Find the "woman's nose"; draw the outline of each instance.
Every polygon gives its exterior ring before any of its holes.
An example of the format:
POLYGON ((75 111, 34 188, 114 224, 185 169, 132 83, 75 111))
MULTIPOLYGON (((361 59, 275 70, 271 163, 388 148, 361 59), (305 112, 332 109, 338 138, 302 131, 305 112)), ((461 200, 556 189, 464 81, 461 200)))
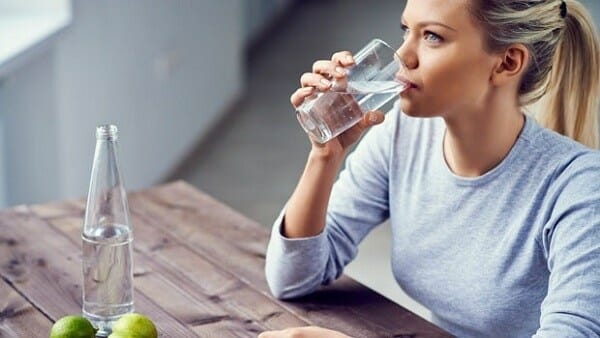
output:
POLYGON ((397 50, 396 53, 400 61, 404 66, 407 69, 414 69, 418 67, 418 59, 416 55, 417 54, 412 51, 406 42, 400 46, 397 50))

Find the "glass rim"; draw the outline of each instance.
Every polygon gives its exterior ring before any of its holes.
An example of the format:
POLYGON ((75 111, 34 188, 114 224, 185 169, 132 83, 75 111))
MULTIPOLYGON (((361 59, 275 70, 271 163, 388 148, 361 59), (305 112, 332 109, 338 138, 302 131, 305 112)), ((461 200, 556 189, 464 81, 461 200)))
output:
POLYGON ((355 54, 354 53, 355 64, 360 63, 365 54, 367 54, 372 47, 372 45, 379 44, 386 48, 391 52, 394 57, 394 60, 397 60, 402 68, 405 68, 405 65, 400 56, 397 52, 397 49, 393 47, 386 41, 380 38, 373 38, 365 45, 355 54))

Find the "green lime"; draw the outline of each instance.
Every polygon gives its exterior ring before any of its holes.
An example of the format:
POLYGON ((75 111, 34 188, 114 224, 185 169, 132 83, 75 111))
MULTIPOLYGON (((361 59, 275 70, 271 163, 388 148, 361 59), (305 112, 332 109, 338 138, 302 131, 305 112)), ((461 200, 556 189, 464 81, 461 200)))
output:
POLYGON ((50 333, 50 338, 94 338, 96 333, 97 329, 94 328, 89 320, 81 316, 77 315, 71 315, 60 318, 52 327, 50 333))
POLYGON ((130 313, 124 315, 115 322, 112 328, 112 334, 107 338, 157 338, 158 336, 157 330, 153 322, 146 316, 136 313, 130 313))

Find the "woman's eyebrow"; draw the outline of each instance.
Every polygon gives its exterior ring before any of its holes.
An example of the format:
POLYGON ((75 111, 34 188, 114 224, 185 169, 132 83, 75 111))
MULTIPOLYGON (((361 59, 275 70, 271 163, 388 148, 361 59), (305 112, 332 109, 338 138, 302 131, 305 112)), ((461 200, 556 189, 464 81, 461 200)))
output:
MULTIPOLYGON (((457 31, 456 29, 452 27, 447 25, 440 22, 434 21, 424 21, 416 24, 417 27, 421 27, 430 25, 434 25, 441 26, 453 31, 457 31)), ((403 16, 401 19, 402 24, 403 23, 407 22, 406 21, 403 16)))

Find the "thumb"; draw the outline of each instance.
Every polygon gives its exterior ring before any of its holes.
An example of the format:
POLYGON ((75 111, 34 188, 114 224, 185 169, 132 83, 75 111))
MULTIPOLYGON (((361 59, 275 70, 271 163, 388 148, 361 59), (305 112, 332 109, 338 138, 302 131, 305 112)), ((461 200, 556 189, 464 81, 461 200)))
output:
POLYGON ((352 140, 351 144, 360 137, 366 130, 375 125, 382 123, 384 120, 384 113, 380 111, 371 111, 366 113, 358 123, 343 134, 348 135, 350 140, 352 140))
POLYGON ((380 111, 373 111, 369 112, 363 116, 363 123, 365 128, 380 124, 384 121, 385 117, 384 113, 380 111))

